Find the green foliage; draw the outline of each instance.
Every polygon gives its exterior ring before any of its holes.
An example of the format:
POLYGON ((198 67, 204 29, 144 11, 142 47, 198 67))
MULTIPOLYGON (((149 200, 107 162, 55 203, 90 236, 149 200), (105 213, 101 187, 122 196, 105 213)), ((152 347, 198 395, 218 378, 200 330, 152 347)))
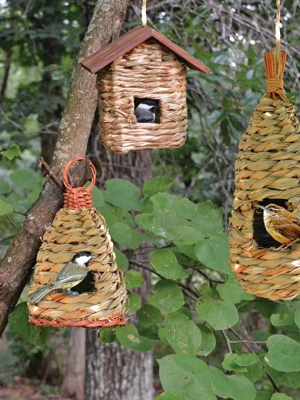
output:
POLYGON ((33 325, 31 325, 27 322, 29 318, 29 313, 28 308, 26 303, 20 303, 12 312, 9 316, 9 321, 10 327, 13 332, 21 337, 25 341, 30 343, 36 346, 44 347, 47 342, 49 338, 49 328, 43 328, 33 325))
POLYGON ((18 157, 21 153, 19 146, 16 144, 12 144, 8 149, 0 152, 3 156, 10 160, 12 160, 16 157, 18 157))

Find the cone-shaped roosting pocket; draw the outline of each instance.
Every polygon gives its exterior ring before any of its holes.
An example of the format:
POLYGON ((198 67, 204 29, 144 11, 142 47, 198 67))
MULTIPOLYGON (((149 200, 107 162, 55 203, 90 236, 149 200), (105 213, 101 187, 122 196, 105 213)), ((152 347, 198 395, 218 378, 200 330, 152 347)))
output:
POLYGON ((52 225, 46 229, 37 257, 37 262, 35 266, 33 280, 29 289, 30 294, 50 283, 68 262, 77 254, 82 251, 90 252, 95 258, 88 263, 88 272, 86 278, 77 286, 71 289, 80 293, 75 295, 61 290, 52 290, 36 303, 28 303, 30 315, 29 322, 36 325, 60 327, 69 326, 97 327, 119 325, 125 325, 125 311, 126 291, 122 273, 117 267, 111 239, 107 229, 104 217, 92 206, 91 191, 95 183, 96 172, 94 166, 90 163, 93 175, 89 188, 73 188, 69 185, 67 176, 69 167, 73 162, 85 159, 77 158, 68 162, 64 171, 64 183, 66 187, 66 192, 64 196, 64 207, 58 211, 52 225))
POLYGON ((299 182, 300 172, 300 125, 293 106, 284 94, 283 83, 283 74, 286 58, 286 53, 280 52, 278 56, 272 51, 265 55, 265 65, 267 76, 267 94, 262 97, 253 114, 247 131, 243 134, 239 146, 239 151, 235 167, 236 171, 236 187, 229 232, 230 254, 231 267, 240 283, 247 292, 274 300, 279 299, 291 299, 300 294, 300 241, 293 244, 284 251, 273 250, 273 246, 277 249, 282 243, 274 240, 266 230, 262 211, 257 205, 266 206, 272 203, 292 211, 295 216, 300 215, 300 186, 299 182))

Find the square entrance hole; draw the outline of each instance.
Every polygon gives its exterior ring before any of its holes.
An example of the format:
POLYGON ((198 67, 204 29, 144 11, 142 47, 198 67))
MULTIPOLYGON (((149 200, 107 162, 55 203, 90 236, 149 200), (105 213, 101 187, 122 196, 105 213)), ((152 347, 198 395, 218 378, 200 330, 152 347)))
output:
POLYGON ((155 123, 159 124, 161 115, 160 108, 160 102, 158 99, 142 98, 134 98, 134 112, 138 123, 155 123), (154 115, 154 119, 153 121, 153 117, 154 115))

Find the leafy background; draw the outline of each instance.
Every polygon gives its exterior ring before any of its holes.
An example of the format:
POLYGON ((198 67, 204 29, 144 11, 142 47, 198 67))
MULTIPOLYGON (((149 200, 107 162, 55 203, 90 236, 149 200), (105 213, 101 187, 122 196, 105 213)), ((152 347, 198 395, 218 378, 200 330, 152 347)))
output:
MULTIPOLYGON (((147 351, 154 348, 162 394, 158 394, 157 399, 199 399, 199 393, 206 399, 285 400, 298 398, 300 393, 300 346, 299 342, 300 310, 299 300, 273 302, 247 294, 238 284, 228 265, 227 227, 234 187, 234 164, 238 142, 260 97, 264 94, 265 80, 262 55, 274 46, 274 20, 276 13, 275 1, 267 2, 202 2, 173 0, 166 2, 153 1, 148 10, 149 24, 209 66, 212 72, 207 76, 188 71, 188 86, 189 133, 186 145, 176 151, 153 151, 153 169, 155 177, 140 188, 125 180, 108 180, 102 190, 95 188, 93 194, 94 204, 105 217, 115 245, 118 265, 124 272, 128 291, 128 315, 135 317, 124 327, 101 329, 100 340, 106 344, 118 340, 124 347, 137 351, 147 351), (141 259, 137 268, 146 268, 153 273, 153 290, 144 301, 134 291, 145 283, 139 271, 128 268, 132 260, 127 250, 138 253, 143 240, 149 243, 150 265, 141 259)), ((3 255, 30 207, 37 197, 45 180, 37 169, 37 160, 40 155, 50 157, 55 140, 72 70, 87 22, 85 18, 93 7, 92 2, 26 2, 12 0, 1 2, 0 21, 1 104, 0 135, 0 218, 1 230, 0 251, 3 255)), ((19 373, 26 374, 26 361, 50 350, 54 332, 26 325, 26 306, 27 288, 10 317, 9 337, 11 365, 25 365, 19 373)), ((282 10, 282 46, 289 54, 285 76, 286 93, 298 106, 299 78, 299 7, 297 1, 285 1, 282 10)), ((133 0, 130 5, 124 30, 140 24, 139 3, 133 0)), ((99 161, 99 154, 89 146, 88 157, 99 161)), ((0 369, 2 380, 8 370, 0 369)))

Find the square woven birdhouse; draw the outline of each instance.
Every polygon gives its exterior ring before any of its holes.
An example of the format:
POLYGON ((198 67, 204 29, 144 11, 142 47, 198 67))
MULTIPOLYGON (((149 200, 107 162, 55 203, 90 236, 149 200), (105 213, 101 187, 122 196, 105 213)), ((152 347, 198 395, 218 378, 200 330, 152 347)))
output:
POLYGON ((106 148, 117 153, 127 153, 131 150, 139 150, 161 148, 175 149, 185 144, 187 133, 186 78, 186 67, 207 73, 209 72, 209 68, 152 28, 142 26, 135 28, 100 50, 83 60, 81 64, 92 73, 97 73, 97 85, 100 101, 100 109, 101 139, 106 148), (138 122, 136 111, 140 104, 151 100, 155 105, 155 115, 152 122, 138 122))

